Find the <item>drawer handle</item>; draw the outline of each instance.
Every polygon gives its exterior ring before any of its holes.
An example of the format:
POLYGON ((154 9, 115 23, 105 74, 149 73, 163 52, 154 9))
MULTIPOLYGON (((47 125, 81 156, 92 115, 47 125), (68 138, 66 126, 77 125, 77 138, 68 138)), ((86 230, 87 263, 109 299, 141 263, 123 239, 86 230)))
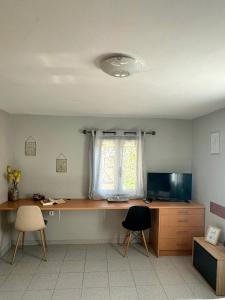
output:
POLYGON ((188 221, 188 219, 178 219, 178 222, 187 223, 188 221))

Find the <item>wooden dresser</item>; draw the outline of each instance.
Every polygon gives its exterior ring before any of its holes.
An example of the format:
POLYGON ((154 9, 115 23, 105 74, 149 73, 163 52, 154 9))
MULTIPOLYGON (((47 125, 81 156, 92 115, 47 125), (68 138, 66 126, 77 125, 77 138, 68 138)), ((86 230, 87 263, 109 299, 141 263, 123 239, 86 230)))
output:
POLYGON ((196 203, 186 204, 186 206, 182 203, 179 207, 179 202, 176 207, 171 207, 159 208, 159 210, 152 210, 152 228, 150 231, 150 236, 149 240, 157 256, 166 255, 184 255, 191 254, 192 250, 192 245, 193 237, 203 236, 204 234, 205 211, 204 206, 196 203))

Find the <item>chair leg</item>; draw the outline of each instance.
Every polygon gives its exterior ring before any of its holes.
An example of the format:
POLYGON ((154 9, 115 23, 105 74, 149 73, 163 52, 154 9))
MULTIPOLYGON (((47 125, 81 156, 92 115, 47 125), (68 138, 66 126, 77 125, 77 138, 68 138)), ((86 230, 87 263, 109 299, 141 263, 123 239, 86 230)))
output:
POLYGON ((142 236, 142 237, 146 251, 147 256, 149 256, 148 246, 147 245, 144 233, 143 229, 141 232, 142 236))
POLYGON ((40 230, 40 234, 43 248, 44 254, 44 260, 47 261, 46 249, 45 244, 43 230, 40 230))
POLYGON ((43 233, 45 245, 46 250, 47 248, 47 242, 45 230, 43 228, 43 233))
POLYGON ((25 236, 25 232, 22 232, 22 250, 24 250, 24 244, 25 236))
POLYGON ((126 242, 129 235, 129 231, 128 229, 124 238, 123 243, 122 245, 126 245, 126 242))
POLYGON ((126 243, 125 249, 124 256, 127 256, 129 246, 132 234, 130 231, 126 242, 126 243))
POLYGON ((16 243, 14 252, 11 264, 13 264, 15 259, 16 255, 20 240, 22 232, 19 232, 18 235, 16 243))

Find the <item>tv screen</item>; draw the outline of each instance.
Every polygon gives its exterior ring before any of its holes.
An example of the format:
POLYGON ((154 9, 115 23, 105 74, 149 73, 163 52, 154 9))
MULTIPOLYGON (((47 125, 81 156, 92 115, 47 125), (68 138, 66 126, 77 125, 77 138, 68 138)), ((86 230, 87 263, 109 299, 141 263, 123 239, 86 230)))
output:
POLYGON ((190 201, 192 198, 192 174, 182 173, 148 173, 147 178, 147 199, 166 201, 190 201))

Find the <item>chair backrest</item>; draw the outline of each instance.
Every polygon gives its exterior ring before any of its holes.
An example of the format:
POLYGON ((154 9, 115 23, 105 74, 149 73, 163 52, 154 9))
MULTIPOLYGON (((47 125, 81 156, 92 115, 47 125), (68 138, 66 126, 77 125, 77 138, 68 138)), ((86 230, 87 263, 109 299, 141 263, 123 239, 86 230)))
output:
POLYGON ((45 225, 43 217, 41 210, 38 206, 32 205, 30 206, 20 206, 17 211, 16 221, 15 224, 15 228, 19 231, 32 231, 41 230, 45 228, 45 225))
POLYGON ((151 216, 150 209, 146 206, 133 206, 129 208, 126 218, 124 222, 129 227, 133 230, 143 230, 147 229, 151 227, 151 216))

